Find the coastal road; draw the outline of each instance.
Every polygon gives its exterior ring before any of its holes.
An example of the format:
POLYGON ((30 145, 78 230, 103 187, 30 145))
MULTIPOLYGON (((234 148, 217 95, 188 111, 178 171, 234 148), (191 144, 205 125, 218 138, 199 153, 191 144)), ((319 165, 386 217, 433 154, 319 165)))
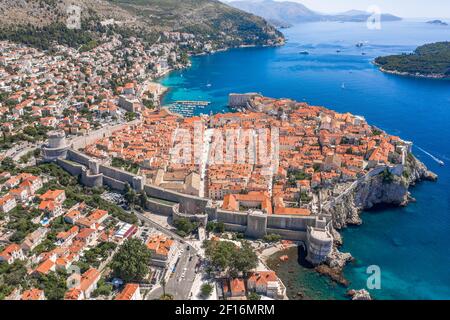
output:
MULTIPOLYGON (((178 262, 175 266, 175 271, 169 270, 166 272, 172 272, 169 279, 166 284, 165 288, 166 294, 169 294, 173 296, 175 300, 186 300, 190 298, 189 296, 193 285, 194 279, 196 275, 195 267, 198 261, 198 257, 192 249, 187 250, 188 246, 184 245, 182 247, 184 251, 179 258, 178 262)), ((158 287, 149 294, 146 299, 150 300, 159 299, 163 292, 162 287, 158 287)))
MULTIPOLYGON (((195 267, 199 260, 197 249, 186 241, 186 240, 170 230, 164 227, 140 213, 133 211, 134 214, 143 222, 153 227, 163 233, 177 240, 181 243, 180 246, 181 253, 175 266, 174 265, 175 270, 171 269, 166 271, 172 273, 166 284, 166 293, 173 295, 175 300, 184 300, 189 299, 189 295, 193 285, 194 279, 196 274, 195 267)), ((158 287, 151 292, 146 298, 149 300, 159 299, 163 292, 162 287, 158 287)))

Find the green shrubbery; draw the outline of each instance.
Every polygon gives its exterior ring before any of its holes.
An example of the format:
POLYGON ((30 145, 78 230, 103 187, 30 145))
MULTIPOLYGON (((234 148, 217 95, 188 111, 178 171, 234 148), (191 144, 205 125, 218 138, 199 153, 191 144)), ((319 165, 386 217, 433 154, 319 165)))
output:
POLYGON ((450 42, 439 42, 436 43, 424 45, 417 48, 414 53, 410 54, 394 55, 376 58, 375 60, 376 64, 380 65, 384 70, 415 74, 417 73, 425 75, 438 74, 450 77, 450 42))

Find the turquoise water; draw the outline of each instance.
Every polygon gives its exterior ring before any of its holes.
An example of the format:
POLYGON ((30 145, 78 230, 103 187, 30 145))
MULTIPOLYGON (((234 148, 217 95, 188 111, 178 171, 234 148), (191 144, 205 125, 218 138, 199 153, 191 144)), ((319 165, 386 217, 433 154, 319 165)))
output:
POLYGON ((380 73, 371 62, 376 56, 412 51, 417 45, 437 41, 450 40, 450 27, 435 26, 416 21, 385 22, 380 30, 368 30, 364 24, 323 22, 298 25, 284 31, 289 40, 285 46, 277 48, 257 48, 237 49, 194 58, 192 68, 172 73, 162 80, 163 84, 172 88, 164 99, 164 103, 184 99, 213 101, 209 109, 198 110, 198 113, 219 112, 226 109, 228 93, 256 91, 271 97, 286 97, 318 105, 322 105, 340 112, 348 112, 364 116, 368 121, 392 134, 400 136, 415 143, 414 153, 433 171, 439 175, 438 183, 424 182, 411 189, 412 194, 418 201, 405 208, 393 208, 363 213, 363 225, 346 229, 343 233, 344 241, 343 251, 351 252, 358 262, 346 268, 345 273, 353 288, 365 288, 367 278, 366 269, 371 264, 379 265, 381 269, 381 289, 370 292, 378 299, 450 299, 450 86, 450 82, 399 77, 380 73), (447 163, 443 168, 431 158, 416 147, 422 148, 447 163), (365 42, 364 48, 357 48, 355 44, 361 41, 365 42), (310 51, 310 55, 299 55, 302 50, 310 51))

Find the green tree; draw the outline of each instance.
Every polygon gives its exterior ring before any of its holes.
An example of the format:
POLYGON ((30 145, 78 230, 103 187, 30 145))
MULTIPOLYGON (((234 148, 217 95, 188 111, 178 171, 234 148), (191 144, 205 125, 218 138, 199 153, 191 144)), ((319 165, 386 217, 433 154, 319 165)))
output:
POLYGON ((277 242, 281 240, 281 236, 276 234, 269 234, 264 236, 263 240, 267 242, 277 242))
POLYGON ((138 239, 129 239, 121 246, 119 250, 113 258, 111 265, 114 275, 120 278, 126 282, 139 282, 149 273, 149 261, 151 257, 151 252, 143 242, 138 239))
POLYGON ((204 242, 205 254, 210 264, 215 270, 228 272, 232 276, 237 276, 239 272, 246 274, 252 269, 256 268, 258 261, 257 256, 250 244, 244 240, 242 243, 240 248, 231 241, 207 241, 204 242))
POLYGON ((258 258, 255 252, 251 246, 246 240, 242 244, 241 248, 236 248, 238 249, 233 250, 230 268, 232 272, 236 273, 241 272, 245 275, 252 269, 256 268, 258 264, 258 258))
POLYGON ((146 208, 147 201, 148 199, 147 195, 145 191, 143 191, 142 193, 141 191, 139 198, 140 202, 140 206, 144 209, 146 208))
POLYGON ((43 288, 46 298, 49 300, 62 300, 67 289, 66 280, 67 278, 65 273, 61 271, 56 272, 52 272, 47 275, 41 276, 39 283, 42 290, 43 288))
POLYGON ((213 290, 213 288, 211 284, 206 283, 201 286, 201 293, 202 297, 207 298, 210 296, 213 290))
POLYGON ((250 292, 252 293, 249 293, 247 297, 249 301, 250 300, 260 300, 261 298, 262 297, 255 292, 250 292))
POLYGON ((126 200, 127 200, 130 205, 132 205, 135 203, 136 197, 137 196, 135 190, 131 188, 129 184, 127 182, 125 185, 125 191, 124 189, 125 194, 124 196, 126 200))
POLYGON ((1 162, 1 170, 4 171, 13 171, 16 167, 16 166, 12 158, 8 157, 5 157, 1 162))
POLYGON ((196 228, 196 224, 192 223, 189 219, 184 218, 180 218, 175 221, 174 224, 177 229, 177 233, 181 236, 183 236, 183 237, 189 234, 196 228))

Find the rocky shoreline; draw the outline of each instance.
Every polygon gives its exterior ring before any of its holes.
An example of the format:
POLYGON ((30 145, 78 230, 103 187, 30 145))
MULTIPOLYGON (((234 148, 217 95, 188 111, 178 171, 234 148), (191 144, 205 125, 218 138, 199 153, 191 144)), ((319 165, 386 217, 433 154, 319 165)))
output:
POLYGON ((422 79, 443 80, 450 80, 450 77, 443 74, 424 74, 416 73, 402 72, 394 70, 388 70, 384 68, 380 65, 374 62, 374 64, 378 67, 381 72, 388 74, 406 77, 420 78, 422 79))
POLYGON ((409 192, 410 187, 421 181, 437 181, 437 175, 427 169, 425 165, 411 154, 407 154, 406 161, 403 170, 400 176, 394 175, 387 181, 385 176, 381 174, 372 177, 359 184, 350 192, 345 195, 326 212, 332 215, 333 227, 331 231, 334 238, 334 245, 333 250, 322 265, 316 266, 316 271, 331 278, 331 279, 347 287, 348 282, 343 275, 344 266, 353 259, 350 253, 343 253, 338 250, 343 241, 338 231, 350 225, 358 225, 362 224, 362 220, 360 216, 362 211, 370 209, 377 205, 383 205, 406 206, 410 201, 414 201, 409 192))
MULTIPOLYGON (((370 209, 377 205, 385 205, 406 206, 409 202, 414 200, 411 196, 409 190, 410 187, 421 181, 437 181, 437 175, 428 170, 425 165, 409 153, 401 176, 397 176, 388 182, 383 180, 383 175, 376 175, 357 186, 354 190, 350 192, 331 208, 327 213, 332 215, 333 226, 330 230, 334 239, 334 244, 332 252, 328 255, 326 261, 312 269, 317 273, 326 277, 341 287, 348 288, 350 284, 343 274, 346 265, 355 260, 350 253, 339 252, 339 249, 343 242, 339 231, 350 225, 358 225, 362 224, 362 220, 360 216, 362 211, 370 209)), ((373 300, 369 293, 364 289, 359 290, 349 289, 345 295, 353 300, 373 300)), ((269 259, 276 260, 279 254, 284 254, 285 251, 272 254, 269 259)))

